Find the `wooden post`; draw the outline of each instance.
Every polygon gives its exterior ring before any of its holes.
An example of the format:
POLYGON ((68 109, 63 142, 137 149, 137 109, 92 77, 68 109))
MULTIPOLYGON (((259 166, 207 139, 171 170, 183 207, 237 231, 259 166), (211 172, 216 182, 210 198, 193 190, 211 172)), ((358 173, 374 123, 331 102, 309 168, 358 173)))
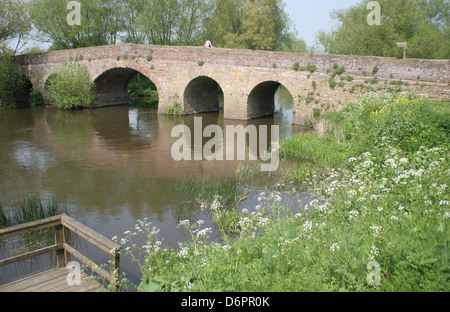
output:
POLYGON ((408 42, 398 42, 397 45, 397 47, 405 49, 404 50, 403 59, 406 59, 407 43, 408 42))
POLYGON ((113 256, 112 252, 110 256, 111 264, 110 269, 111 279, 112 289, 111 287, 112 292, 118 292, 120 291, 120 287, 119 283, 120 279, 120 250, 115 250, 113 256))
MULTIPOLYGON (((63 244, 65 243, 64 238, 64 228, 62 225, 58 225, 54 227, 54 236, 55 244, 63 244)), ((56 254, 57 266, 59 268, 65 267, 67 265, 65 257, 65 252, 64 248, 56 250, 56 254)))

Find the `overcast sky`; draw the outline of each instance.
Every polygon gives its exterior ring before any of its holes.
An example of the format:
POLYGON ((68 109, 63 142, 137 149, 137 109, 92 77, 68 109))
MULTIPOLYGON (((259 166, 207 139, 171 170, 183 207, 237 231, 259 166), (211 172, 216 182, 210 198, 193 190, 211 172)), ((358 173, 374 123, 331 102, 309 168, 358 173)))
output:
POLYGON ((329 30, 332 28, 332 24, 330 14, 333 10, 347 8, 352 6, 361 0, 284 0, 286 4, 286 11, 290 16, 295 25, 298 32, 298 36, 302 39, 310 46, 314 44, 316 33, 320 30, 329 30))

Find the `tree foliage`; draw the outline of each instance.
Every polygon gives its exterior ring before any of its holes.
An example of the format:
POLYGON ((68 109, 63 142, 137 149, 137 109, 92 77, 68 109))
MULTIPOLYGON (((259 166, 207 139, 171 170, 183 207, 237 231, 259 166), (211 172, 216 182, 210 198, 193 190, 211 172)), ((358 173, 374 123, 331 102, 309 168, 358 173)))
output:
POLYGON ((408 57, 417 58, 450 58, 450 47, 448 43, 450 39, 449 25, 450 3, 446 0, 378 0, 381 6, 381 25, 368 25, 366 16, 371 12, 366 8, 369 0, 365 0, 348 9, 334 11, 331 18, 338 22, 339 26, 334 30, 328 33, 322 31, 318 35, 318 39, 323 46, 326 52, 334 54, 363 55, 402 57, 404 51, 396 46, 397 42, 408 42, 408 57))
POLYGON ((273 50, 303 50, 306 46, 304 41, 297 39, 286 11, 283 0, 78 0, 81 4, 81 25, 67 25, 67 0, 31 0, 31 14, 34 24, 44 39, 53 42, 53 49, 63 49, 110 44, 115 44, 119 42, 128 43, 168 45, 202 45, 206 39, 211 39, 217 47, 222 47, 273 50))
POLYGON ((0 44, 3 44, 7 41, 13 39, 18 39, 17 46, 19 46, 20 41, 29 33, 32 27, 30 17, 28 11, 28 4, 23 0, 0 0, 0 44))
POLYGON ((77 0, 81 5, 81 25, 69 25, 67 21, 67 16, 71 11, 67 9, 68 0, 31 0, 30 14, 35 27, 39 30, 40 39, 44 41, 49 41, 53 43, 53 49, 65 49, 112 44, 117 43, 117 37, 120 29, 116 23, 115 13, 118 12, 118 2, 111 0, 77 0))
POLYGON ((217 46, 233 48, 242 48, 260 50, 283 50, 301 52, 305 52, 306 46, 303 40, 297 38, 297 34, 293 29, 292 24, 285 10, 285 3, 281 0, 215 0, 213 6, 213 11, 210 17, 206 21, 206 25, 205 29, 207 36, 215 42, 217 46))
POLYGON ((6 52, 1 52, 0 55, 0 109, 5 109, 14 108, 15 104, 14 97, 15 93, 21 91, 25 85, 25 79, 17 65, 14 62, 14 57, 6 52))

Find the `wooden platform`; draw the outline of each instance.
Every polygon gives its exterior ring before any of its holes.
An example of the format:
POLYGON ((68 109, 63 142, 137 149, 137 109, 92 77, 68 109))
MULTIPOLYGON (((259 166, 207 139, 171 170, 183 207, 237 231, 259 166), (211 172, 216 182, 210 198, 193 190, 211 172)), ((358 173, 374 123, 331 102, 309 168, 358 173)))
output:
POLYGON ((0 267, 6 266, 21 261, 48 253, 53 253, 56 258, 56 268, 44 272, 40 272, 10 283, 4 285, 0 285, 0 292, 85 292, 100 291, 100 286, 96 280, 92 279, 84 273, 80 272, 82 284, 78 286, 70 286, 67 281, 67 277, 70 273, 66 266, 71 262, 72 256, 89 268, 108 282, 110 291, 115 292, 120 291, 120 256, 121 246, 116 243, 109 240, 66 215, 62 215, 5 228, 0 230, 0 241, 25 234, 31 235, 37 231, 47 229, 53 229, 54 239, 53 245, 44 247, 17 255, 4 259, 0 259, 0 267), (85 240, 93 244, 109 256, 109 272, 89 259, 85 256, 76 250, 70 244, 72 235, 76 235, 85 240))
POLYGON ((67 282, 67 278, 69 271, 65 268, 55 268, 35 274, 4 285, 0 285, 0 292, 97 292, 101 291, 100 285, 94 280, 84 273, 81 273, 81 285, 70 286, 67 282))

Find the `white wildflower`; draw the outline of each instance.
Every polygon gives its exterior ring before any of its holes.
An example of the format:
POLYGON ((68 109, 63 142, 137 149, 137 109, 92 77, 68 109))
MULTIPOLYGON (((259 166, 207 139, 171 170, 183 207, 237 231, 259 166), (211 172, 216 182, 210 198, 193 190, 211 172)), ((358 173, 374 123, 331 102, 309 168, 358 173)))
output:
POLYGON ((370 255, 369 256, 370 260, 374 260, 379 254, 379 250, 375 245, 374 247, 373 243, 370 251, 370 255))
POLYGON ((331 251, 333 252, 340 249, 340 245, 339 247, 338 243, 333 243, 331 247, 330 248, 331 251))
POLYGON ((306 221, 303 225, 304 230, 307 231, 312 229, 312 222, 310 221, 306 221))

